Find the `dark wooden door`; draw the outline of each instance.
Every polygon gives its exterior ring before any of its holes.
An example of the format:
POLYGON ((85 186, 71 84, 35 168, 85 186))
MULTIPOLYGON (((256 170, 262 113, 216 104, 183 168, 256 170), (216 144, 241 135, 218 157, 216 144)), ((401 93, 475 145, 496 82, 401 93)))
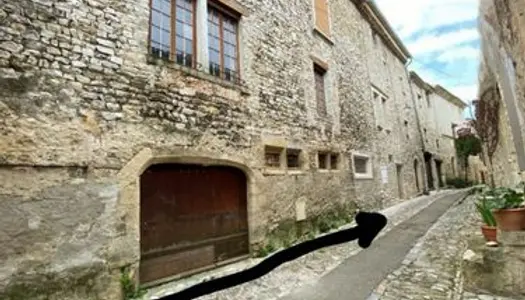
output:
POLYGON ((444 187, 444 183, 442 177, 442 162, 437 160, 436 159, 436 164, 438 180, 439 187, 444 187))
POLYGON ((417 191, 418 192, 422 191, 421 190, 420 188, 419 175, 419 163, 417 159, 415 160, 414 161, 414 168, 415 180, 417 191))
POLYGON ((141 175, 141 208, 140 212, 141 232, 141 249, 140 280, 142 284, 160 281, 176 276, 188 275, 211 268, 223 262, 246 255, 249 251, 248 240, 246 177, 243 172, 235 168, 218 166, 208 167, 193 165, 164 164, 151 166, 141 175))

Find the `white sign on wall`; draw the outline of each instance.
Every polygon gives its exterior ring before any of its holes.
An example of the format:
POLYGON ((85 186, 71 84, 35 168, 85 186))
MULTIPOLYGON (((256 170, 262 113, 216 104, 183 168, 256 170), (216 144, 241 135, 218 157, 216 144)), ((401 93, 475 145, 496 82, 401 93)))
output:
POLYGON ((388 168, 386 166, 382 166, 381 169, 381 179, 383 184, 387 184, 388 182, 388 168))

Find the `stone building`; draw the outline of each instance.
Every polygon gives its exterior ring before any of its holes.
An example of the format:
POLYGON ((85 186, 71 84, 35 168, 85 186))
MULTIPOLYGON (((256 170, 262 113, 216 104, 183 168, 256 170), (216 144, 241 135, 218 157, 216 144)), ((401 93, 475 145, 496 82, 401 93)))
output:
POLYGON ((524 16, 525 8, 525 0, 496 2, 491 0, 482 0, 479 7, 480 15, 479 30, 481 35, 482 55, 480 70, 479 100, 476 109, 478 122, 483 128, 478 128, 478 132, 485 137, 484 148, 484 160, 490 172, 492 183, 499 186, 513 186, 525 179, 525 97, 524 92, 525 58, 524 54, 525 44, 524 16))
POLYGON ((424 170, 420 131, 407 67, 410 55, 372 2, 335 0, 307 2, 236 0, 125 0, 65 0, 0 0, 0 200, 0 299, 32 299, 46 294, 50 299, 118 299, 120 267, 130 266, 140 284, 155 284, 246 258, 276 230, 332 212, 351 214, 356 208, 376 210, 423 191, 424 170))
POLYGON ((447 178, 453 178, 459 175, 458 168, 458 162, 455 147, 455 129, 460 123, 466 104, 460 99, 439 85, 432 86, 419 77, 416 73, 411 72, 411 80, 413 84, 413 90, 416 110, 418 116, 424 155, 425 185, 429 190, 438 189, 443 187, 447 178))

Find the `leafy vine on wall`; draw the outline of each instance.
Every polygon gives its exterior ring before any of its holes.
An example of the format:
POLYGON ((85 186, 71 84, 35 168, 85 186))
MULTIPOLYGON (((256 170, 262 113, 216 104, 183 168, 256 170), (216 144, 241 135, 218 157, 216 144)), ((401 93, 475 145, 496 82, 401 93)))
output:
POLYGON ((493 86, 485 90, 481 96, 476 107, 476 117, 475 128, 480 138, 486 147, 488 156, 491 162, 499 141, 499 120, 500 98, 500 92, 498 86, 493 86))

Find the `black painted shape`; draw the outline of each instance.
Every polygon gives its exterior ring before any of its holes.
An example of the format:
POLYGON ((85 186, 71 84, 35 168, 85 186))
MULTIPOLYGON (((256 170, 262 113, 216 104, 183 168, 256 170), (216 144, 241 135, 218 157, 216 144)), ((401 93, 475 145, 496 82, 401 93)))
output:
POLYGON ((278 252, 272 255, 257 265, 243 271, 208 281, 197 284, 175 294, 161 298, 161 300, 184 300, 193 299, 251 281, 265 275, 280 265, 287 262, 298 258, 306 254, 317 250, 326 247, 344 243, 357 239, 360 247, 364 248, 368 248, 374 239, 387 223, 387 219, 383 214, 375 213, 359 212, 355 218, 357 226, 298 244, 278 252))

